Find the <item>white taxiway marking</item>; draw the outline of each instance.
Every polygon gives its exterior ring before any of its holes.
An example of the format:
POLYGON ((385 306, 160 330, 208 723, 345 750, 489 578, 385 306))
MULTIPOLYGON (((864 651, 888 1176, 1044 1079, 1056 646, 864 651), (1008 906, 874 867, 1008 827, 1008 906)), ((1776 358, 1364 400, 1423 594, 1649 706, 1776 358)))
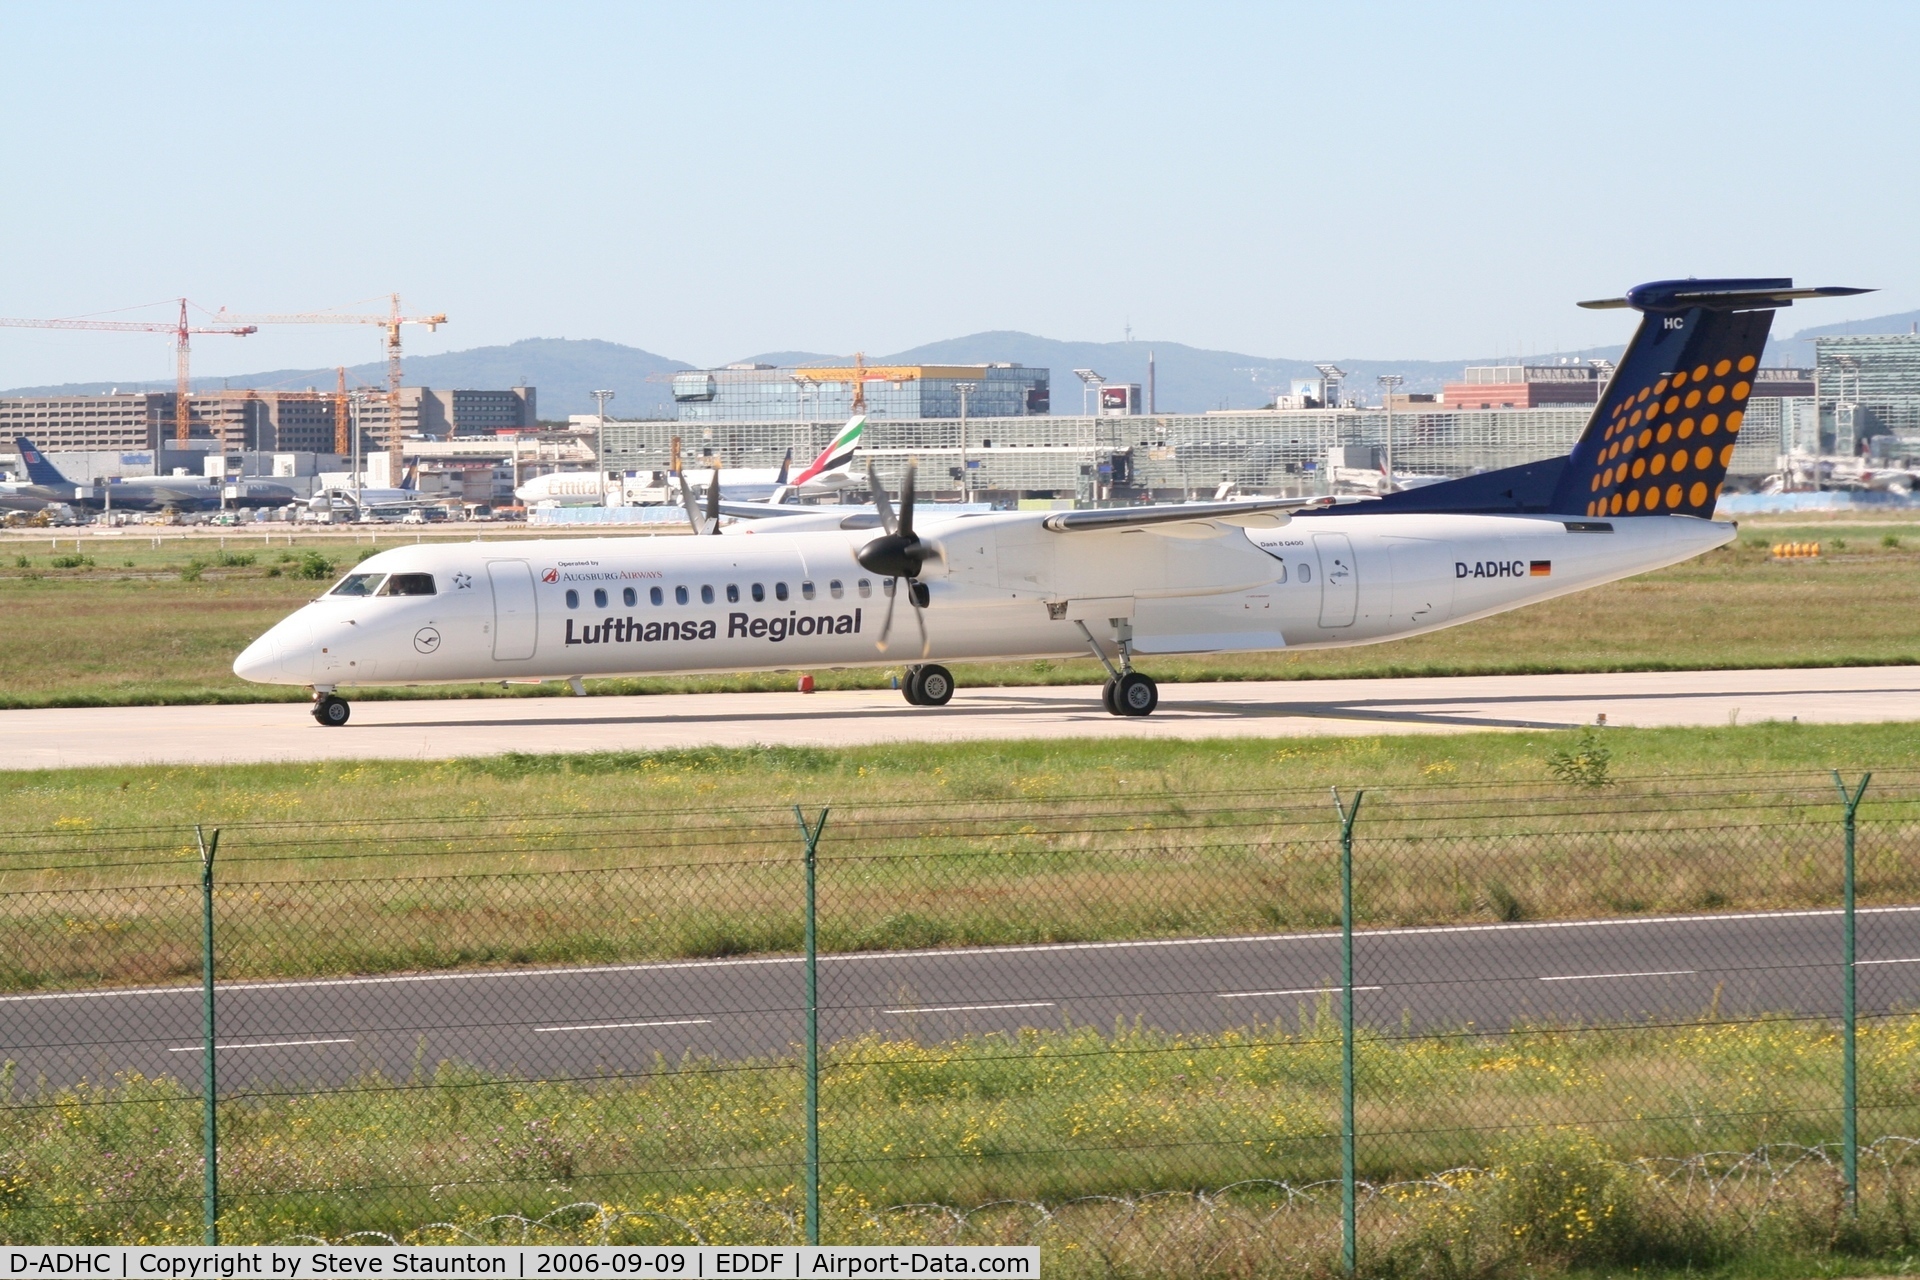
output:
MULTIPOLYGON (((1282 996, 1308 994, 1324 994, 1341 992, 1344 988, 1337 986, 1326 987, 1218 993, 1216 998, 1225 999, 1252 998, 1271 996, 1282 996)), ((1377 991, 1383 988, 1377 985, 1355 986, 1353 991, 1377 991)))
MULTIPOLYGON (((801 965, 805 957, 788 955, 723 959, 640 962, 623 964, 454 971, 372 977, 298 979, 218 983, 220 993, 384 986, 454 982, 567 978, 600 974, 663 972, 678 970, 801 965)), ((950 949, 838 953, 821 956, 821 964, 891 963, 909 959, 1047 953, 1054 954, 1275 944, 1295 944, 1339 939, 1338 931, 1321 932, 965 947, 950 949)), ((1405 926, 1355 931, 1358 939, 1551 930, 1640 929, 1661 926, 1709 926, 1765 920, 1840 917, 1841 908, 1737 912, 1698 916, 1678 915, 1462 925, 1405 926)), ((0 1005, 159 996, 201 996, 203 988, 198 983, 161 987, 137 987, 50 992, 0 996, 0 1005)), ((1920 914, 1920 906, 1891 906, 1858 909, 1859 917, 1920 914)))
POLYGON ((1673 970, 1669 971, 1647 971, 1551 976, 1541 976, 1537 980, 1543 982, 1559 982, 1635 978, 1662 976, 1680 976, 1696 974, 1695 970, 1673 970))
POLYGON ((1919 963, 1920 957, 1877 959, 1856 961, 1856 965, 1860 966, 1869 965, 1919 963))
MULTIPOLYGON (((353 1038, 339 1038, 220 1044, 216 1045, 216 1049, 223 1051, 272 1047, 281 1047, 354 1043, 353 1038)), ((171 1053, 200 1052, 204 1051, 204 1046, 196 1045, 168 1049, 171 1053)))
POLYGON ((897 1015, 970 1011, 1003 1010, 1054 1007, 1055 1001, 1039 1002, 1001 1003, 907 1008, 892 1008, 883 1010, 886 1014, 897 1015))
POLYGON ((567 1025, 535 1028, 537 1032, 545 1033, 554 1032, 567 1032, 672 1026, 706 1025, 711 1023, 712 1019, 701 1018, 697 1019, 663 1020, 567 1025))

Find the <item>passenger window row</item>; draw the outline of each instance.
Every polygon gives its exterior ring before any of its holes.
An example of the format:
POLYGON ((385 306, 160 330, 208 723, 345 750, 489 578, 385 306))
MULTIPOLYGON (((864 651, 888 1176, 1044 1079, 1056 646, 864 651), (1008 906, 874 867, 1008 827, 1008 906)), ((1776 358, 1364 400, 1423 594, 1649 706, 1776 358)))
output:
MULTIPOLYGON (((673 603, 681 606, 691 604, 694 589, 685 584, 672 587, 673 603)), ((600 609, 612 607, 609 589, 596 587, 592 592, 592 607, 600 609)), ((744 588, 753 603, 765 602, 768 594, 765 584, 755 582, 744 588)), ((826 584, 828 598, 839 600, 846 596, 847 588, 843 580, 833 579, 826 584)), ((854 582, 854 591, 859 599, 870 599, 873 592, 872 579, 860 578, 854 582)), ((742 602, 741 584, 728 583, 723 588, 725 601, 730 604, 742 602)), ((717 602, 716 586, 703 584, 697 587, 700 603, 712 604, 717 602)), ((648 601, 656 607, 666 604, 666 587, 654 586, 648 590, 648 601)), ((640 603, 637 588, 627 587, 620 592, 621 603, 627 607, 635 607, 640 603)), ((816 584, 810 580, 799 583, 799 597, 806 601, 816 600, 816 584)), ((783 581, 772 584, 773 599, 783 602, 790 599, 789 585, 783 581)), ((564 594, 567 609, 579 609, 581 602, 580 591, 570 588, 564 594)))

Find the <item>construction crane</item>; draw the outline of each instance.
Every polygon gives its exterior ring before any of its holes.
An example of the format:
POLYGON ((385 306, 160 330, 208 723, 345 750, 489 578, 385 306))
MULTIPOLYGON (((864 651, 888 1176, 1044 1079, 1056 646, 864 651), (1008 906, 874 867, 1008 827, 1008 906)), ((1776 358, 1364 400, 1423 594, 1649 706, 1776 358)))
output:
POLYGON ((188 300, 182 297, 179 301, 179 317, 176 323, 92 320, 81 318, 44 320, 36 319, 0 318, 0 326, 120 332, 171 332, 176 337, 176 379, 175 434, 176 443, 183 447, 188 443, 190 427, 190 334, 220 334, 243 336, 257 332, 257 326, 216 317, 216 323, 196 326, 189 323, 188 300))
MULTIPOLYGON (((400 402, 401 372, 401 325, 424 325, 432 330, 447 322, 446 314, 412 316, 402 315, 398 293, 388 295, 389 309, 386 314, 357 314, 338 312, 248 315, 232 315, 222 308, 215 317, 223 322, 255 326, 273 324, 376 324, 385 327, 388 371, 387 407, 388 413, 387 429, 390 475, 397 478, 403 469, 400 402)), ((343 428, 336 419, 337 442, 343 428)), ((341 400, 336 398, 336 415, 341 400)))

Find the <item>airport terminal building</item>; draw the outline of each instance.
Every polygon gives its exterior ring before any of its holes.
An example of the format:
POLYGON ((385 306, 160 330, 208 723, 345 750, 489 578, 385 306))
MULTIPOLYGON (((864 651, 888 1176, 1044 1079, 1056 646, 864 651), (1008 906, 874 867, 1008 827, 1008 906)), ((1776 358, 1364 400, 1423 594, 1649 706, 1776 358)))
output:
POLYGON ((856 398, 872 420, 959 418, 964 398, 969 417, 1046 415, 1050 410, 1050 371, 1012 364, 871 366, 856 364, 782 367, 763 364, 746 364, 678 373, 671 380, 677 415, 682 421, 845 420, 855 411, 856 398))

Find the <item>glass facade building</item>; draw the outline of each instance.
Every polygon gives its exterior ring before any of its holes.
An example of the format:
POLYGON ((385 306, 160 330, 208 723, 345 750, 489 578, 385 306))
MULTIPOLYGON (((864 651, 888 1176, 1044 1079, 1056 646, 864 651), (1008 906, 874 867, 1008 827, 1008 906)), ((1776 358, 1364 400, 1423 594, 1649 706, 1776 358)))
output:
POLYGON ((854 414, 856 386, 862 393, 865 411, 871 419, 959 418, 964 384, 969 417, 1014 417, 1044 415, 1050 411, 1050 371, 1009 364, 965 365, 855 365, 780 367, 757 365, 682 372, 671 383, 680 421, 845 421, 854 414))
POLYGON ((1817 384, 1822 434, 1829 452, 1845 455, 1857 454, 1875 436, 1920 436, 1920 334, 1822 336, 1815 339, 1817 384))

